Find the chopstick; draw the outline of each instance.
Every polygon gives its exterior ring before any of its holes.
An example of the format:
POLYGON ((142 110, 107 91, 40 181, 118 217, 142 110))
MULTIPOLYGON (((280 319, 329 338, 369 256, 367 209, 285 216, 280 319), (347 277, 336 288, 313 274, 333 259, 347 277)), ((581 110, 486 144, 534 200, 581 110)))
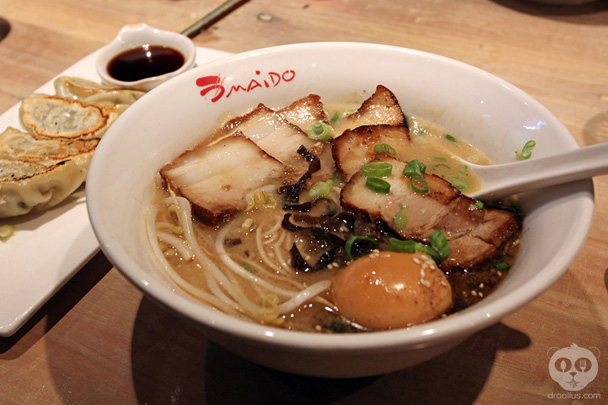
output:
POLYGON ((202 30, 207 28, 231 12, 235 8, 248 1, 249 0, 228 0, 207 14, 180 33, 190 38, 193 38, 201 32, 202 30))

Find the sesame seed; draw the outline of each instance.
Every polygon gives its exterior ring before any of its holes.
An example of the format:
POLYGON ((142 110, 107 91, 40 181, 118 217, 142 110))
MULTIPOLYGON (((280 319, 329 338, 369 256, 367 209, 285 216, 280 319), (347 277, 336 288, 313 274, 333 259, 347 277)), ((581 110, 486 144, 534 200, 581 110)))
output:
POLYGON ((472 290, 471 293, 471 295, 476 296, 478 295, 477 292, 478 291, 472 290))

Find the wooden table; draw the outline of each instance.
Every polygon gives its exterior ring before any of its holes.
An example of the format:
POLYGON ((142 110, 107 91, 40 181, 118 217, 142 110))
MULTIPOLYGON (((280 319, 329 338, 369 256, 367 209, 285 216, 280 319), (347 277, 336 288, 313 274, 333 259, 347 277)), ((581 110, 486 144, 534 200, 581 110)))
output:
MULTIPOLYGON (((441 356, 422 365, 380 377, 333 381, 289 375, 251 364, 208 341, 192 324, 154 305, 119 274, 102 254, 98 254, 14 336, 0 339, 0 403, 350 403, 540 403, 567 393, 549 377, 547 351, 573 344, 600 349, 599 374, 581 393, 580 403, 608 402, 608 185, 606 176, 596 178, 596 211, 588 241, 567 273, 550 289, 532 303, 441 356)), ((574 8, 545 6, 513 0, 370 0, 250 0, 195 38, 196 45, 233 52, 281 44, 314 41, 343 41, 372 42, 414 48, 447 56, 480 67, 522 88, 550 109, 568 128, 582 147, 608 140, 608 3, 604 1, 574 8)), ((0 0, 0 16, 11 23, 10 35, 0 43, 0 114, 56 75, 112 39, 123 24, 144 22, 159 28, 180 31, 222 2, 218 0, 0 0)))

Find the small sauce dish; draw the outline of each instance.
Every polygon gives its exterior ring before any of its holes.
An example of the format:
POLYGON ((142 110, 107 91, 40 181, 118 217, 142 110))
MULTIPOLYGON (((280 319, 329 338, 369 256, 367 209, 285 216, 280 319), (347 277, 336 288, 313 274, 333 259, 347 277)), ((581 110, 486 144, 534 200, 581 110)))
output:
POLYGON ((101 49, 96 60, 96 69, 103 83, 110 86, 148 91, 168 80, 194 67, 196 55, 196 49, 192 41, 186 36, 173 32, 161 30, 142 24, 128 25, 124 26, 114 40, 101 49))

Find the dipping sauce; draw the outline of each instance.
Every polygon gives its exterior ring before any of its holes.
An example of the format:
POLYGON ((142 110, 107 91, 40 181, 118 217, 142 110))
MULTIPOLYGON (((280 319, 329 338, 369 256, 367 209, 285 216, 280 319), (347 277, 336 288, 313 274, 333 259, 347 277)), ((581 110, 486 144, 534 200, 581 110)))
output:
POLYGON ((121 53, 114 57, 108 64, 107 70, 110 76, 118 80, 127 82, 131 82, 172 72, 178 69, 184 64, 185 60, 184 55, 180 52, 172 48, 160 45, 149 45, 147 44, 140 47, 134 48, 121 53))

